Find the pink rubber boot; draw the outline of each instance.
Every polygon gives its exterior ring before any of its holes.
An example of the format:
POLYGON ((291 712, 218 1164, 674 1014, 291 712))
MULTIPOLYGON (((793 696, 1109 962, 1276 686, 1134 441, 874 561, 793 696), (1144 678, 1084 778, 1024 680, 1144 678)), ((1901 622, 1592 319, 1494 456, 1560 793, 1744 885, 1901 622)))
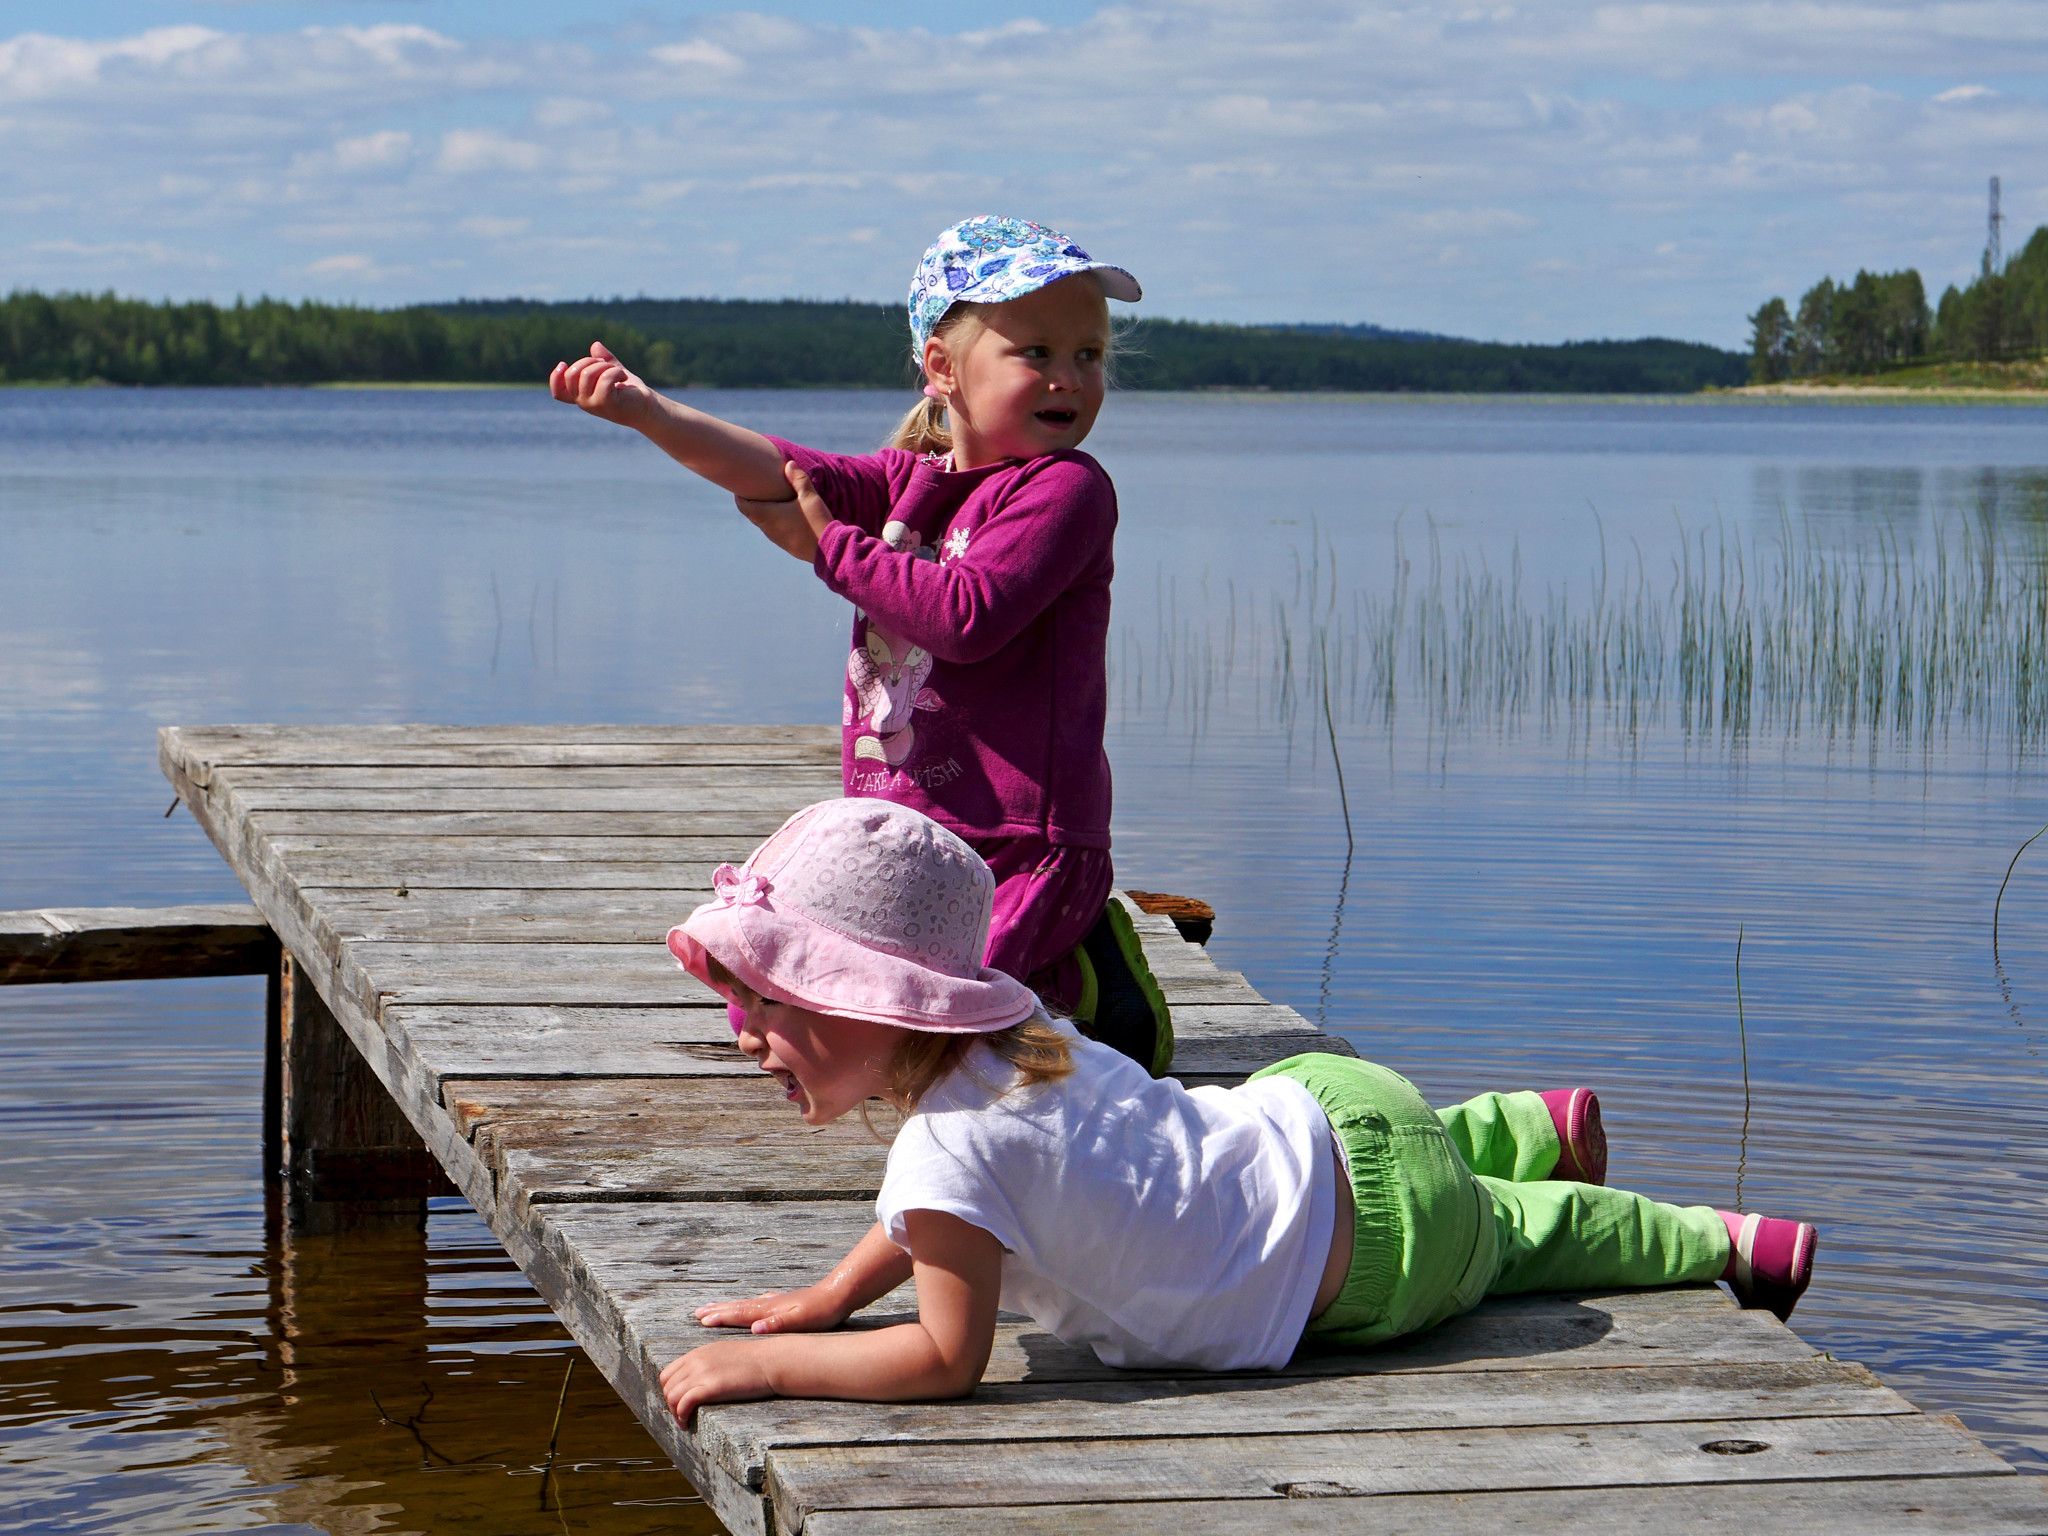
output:
POLYGON ((1596 1094, 1587 1088, 1545 1091, 1539 1095, 1549 1110, 1561 1143, 1560 1159, 1549 1177, 1558 1180, 1604 1186, 1608 1161, 1607 1144, 1596 1094))
POLYGON ((1719 1210, 1735 1248, 1723 1276, 1743 1309, 1769 1309, 1781 1322, 1787 1320, 1810 1282, 1818 1232, 1812 1224, 1719 1210))

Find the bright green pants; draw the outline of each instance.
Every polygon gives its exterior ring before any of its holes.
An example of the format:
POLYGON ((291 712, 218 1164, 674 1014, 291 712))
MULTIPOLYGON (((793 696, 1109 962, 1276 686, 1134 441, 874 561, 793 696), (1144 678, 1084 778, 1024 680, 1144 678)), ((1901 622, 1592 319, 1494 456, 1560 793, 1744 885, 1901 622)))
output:
POLYGON ((1327 1343, 1364 1347, 1427 1328, 1468 1310, 1489 1294, 1664 1285, 1718 1279, 1731 1249, 1724 1223, 1711 1207, 1679 1208, 1620 1190, 1546 1179, 1562 1149, 1547 1109, 1536 1093, 1489 1094, 1442 1112, 1431 1111, 1411 1084, 1387 1068, 1349 1057, 1309 1053, 1274 1064, 1255 1076, 1288 1076, 1306 1087, 1327 1112, 1348 1162, 1355 1209, 1355 1240, 1350 1274, 1336 1302, 1309 1325, 1309 1335, 1327 1343))

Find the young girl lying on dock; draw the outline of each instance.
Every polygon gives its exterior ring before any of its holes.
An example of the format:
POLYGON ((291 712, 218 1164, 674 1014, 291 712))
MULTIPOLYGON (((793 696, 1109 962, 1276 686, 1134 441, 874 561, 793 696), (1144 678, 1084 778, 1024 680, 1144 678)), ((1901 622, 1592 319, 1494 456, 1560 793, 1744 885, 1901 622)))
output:
POLYGON ((1670 1205, 1602 1186, 1605 1151, 1590 1093, 1496 1093, 1435 1113, 1398 1074, 1355 1058, 1309 1053, 1274 1064, 1237 1089, 1185 1088, 1078 1034, 1017 980, 981 964, 994 884, 986 864, 958 838, 921 814, 879 799, 841 799, 800 811, 738 870, 719 868, 716 897, 668 935, 678 961, 743 1011, 740 1047, 778 1081, 807 1124, 822 1125, 879 1097, 903 1114, 877 1204, 879 1224, 829 1276, 802 1290, 703 1306, 698 1321, 768 1336, 706 1344, 662 1371, 666 1401, 684 1421, 703 1403, 777 1396, 895 1402, 966 1394, 986 1368, 999 1309, 1015 1310, 1115 1367, 1279 1368, 1304 1340, 1365 1347, 1439 1324, 1493 1294, 1727 1280, 1741 1304, 1788 1316, 1809 1281, 1817 1233, 1809 1224, 1670 1205), (877 1330, 822 1333, 915 1276, 919 1320, 877 1330))

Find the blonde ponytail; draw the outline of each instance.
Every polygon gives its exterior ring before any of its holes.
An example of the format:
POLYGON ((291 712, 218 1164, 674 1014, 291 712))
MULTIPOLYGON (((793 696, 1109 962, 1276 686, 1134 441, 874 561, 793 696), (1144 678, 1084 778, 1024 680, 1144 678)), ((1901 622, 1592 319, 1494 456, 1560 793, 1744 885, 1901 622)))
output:
MULTIPOLYGON (((949 455, 954 447, 942 399, 924 396, 908 411, 882 446, 922 454, 949 455)), ((965 344, 981 326, 980 315, 988 306, 971 302, 958 302, 949 308, 931 333, 931 339, 946 344, 956 340, 965 344)), ((918 369, 924 368, 922 355, 913 359, 918 369)))
POLYGON ((952 451, 952 438, 946 422, 946 409, 942 400, 923 396, 904 416, 885 443, 884 447, 908 451, 921 456, 930 454, 947 455, 952 451))

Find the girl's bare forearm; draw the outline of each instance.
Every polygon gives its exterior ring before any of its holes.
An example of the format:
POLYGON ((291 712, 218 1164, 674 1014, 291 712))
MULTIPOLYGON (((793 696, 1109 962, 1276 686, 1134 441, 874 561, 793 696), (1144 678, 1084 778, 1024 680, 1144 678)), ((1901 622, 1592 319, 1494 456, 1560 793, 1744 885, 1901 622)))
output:
POLYGON ((949 1357, 923 1323, 908 1323, 871 1331, 828 1334, 784 1335, 764 1340, 755 1346, 773 1352, 764 1363, 766 1377, 777 1396, 879 1402, 892 1402, 961 1396, 974 1388, 984 1371, 991 1341, 949 1357))
POLYGON ((633 424, 657 446, 687 468, 736 495, 758 500, 790 500, 794 494, 784 476, 782 454, 767 437, 653 393, 645 417, 633 424))
POLYGON ((889 1239, 881 1225, 877 1223, 819 1285, 844 1303, 844 1315, 849 1315, 894 1290, 910 1279, 913 1271, 912 1256, 889 1239))

